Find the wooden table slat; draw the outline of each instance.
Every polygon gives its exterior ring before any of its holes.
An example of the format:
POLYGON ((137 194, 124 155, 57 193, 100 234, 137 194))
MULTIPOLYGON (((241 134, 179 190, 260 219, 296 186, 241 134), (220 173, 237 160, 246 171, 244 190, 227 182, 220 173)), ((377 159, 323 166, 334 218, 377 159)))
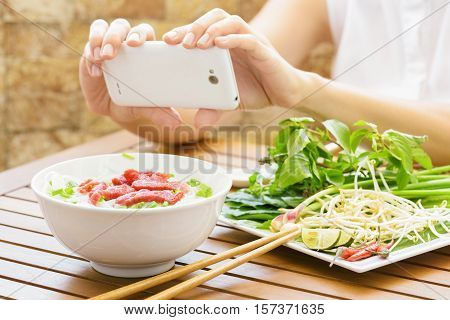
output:
MULTIPOLYGON (((406 290, 402 287, 397 287, 397 289, 390 287, 380 288, 383 290, 387 290, 394 291, 394 293, 380 292, 381 291, 371 290, 376 292, 374 293, 370 290, 366 288, 366 293, 362 294, 356 290, 358 295, 362 296, 375 296, 387 298, 399 297, 399 294, 408 295, 414 296, 412 292, 416 289, 418 285, 422 285, 424 284, 410 283, 406 282, 405 285, 406 290)), ((208 240, 206 243, 210 245, 206 249, 204 243, 199 249, 208 251, 215 254, 224 250, 230 249, 233 245, 226 243, 212 240, 208 240), (215 246, 211 246, 211 242, 219 243, 220 249, 211 250, 215 246)), ((46 225, 43 219, 33 217, 29 216, 23 216, 19 214, 9 213, 7 214, 11 215, 15 215, 21 218, 19 219, 35 220, 32 226, 37 227, 39 231, 44 231, 46 225)), ((381 279, 384 278, 379 276, 375 279, 371 279, 372 278, 363 277, 359 280, 367 279, 361 283, 361 284, 369 286, 374 286, 374 283, 392 283, 392 279, 388 279, 389 281, 384 281, 387 279, 381 279), (367 281, 368 278, 370 280, 372 281, 367 281)), ((47 250, 49 251, 58 249, 59 245, 56 241, 51 241, 47 239, 52 237, 37 235, 45 238, 47 242, 51 242, 51 246, 40 247, 40 249, 47 250)), ((337 281, 334 285, 338 287, 342 286, 341 280, 350 281, 355 278, 351 272, 347 272, 347 279, 343 279, 338 277, 333 281, 337 281)), ((232 232, 242 233, 241 231, 236 231, 229 228, 217 227, 214 232, 217 237, 217 230, 219 230, 223 233, 232 232)), ((423 294, 422 293, 421 297, 428 298, 436 297, 431 291, 431 296, 427 292, 427 290, 422 290, 423 294)), ((266 266, 275 266, 279 265, 279 261, 265 261, 266 266)), ((316 271, 318 266, 318 261, 314 260, 310 269, 316 271)), ((258 259, 262 259, 267 260, 267 257, 274 255, 277 257, 277 253, 273 254, 271 253, 258 259)), ((347 291, 352 288, 349 286, 359 286, 358 282, 354 282, 347 287, 347 291)), ((348 296, 343 295, 344 298, 354 298, 357 296, 352 293, 348 296)), ((58 253, 65 254, 71 254, 61 247, 62 251, 58 251, 58 253)), ((310 285, 310 289, 316 287, 317 283, 311 282, 315 285, 310 285)), ((233 239, 239 239, 239 237, 233 235, 233 239)), ((341 291, 342 287, 338 289, 333 289, 331 290, 341 291)), ((306 281, 303 279, 298 283, 303 283, 306 281)), ((325 272, 329 268, 325 265, 325 272)), ((9 230, 10 234, 15 232, 13 231, 9 230)), ((329 280, 322 280, 322 282, 326 282, 329 280)), ((331 296, 333 293, 326 293, 331 296)), ((317 273, 312 273, 313 275, 317 275, 317 273)), ((304 277, 302 274, 299 278, 304 277)), ((276 272, 280 272, 280 270, 276 270, 276 272)), ((425 285, 424 289, 428 289, 425 285)), ((21 239, 25 236, 20 236, 21 239)), ((244 236, 248 234, 243 233, 244 236)), ((231 273, 235 274, 233 270, 231 273)), ((331 285, 328 283, 327 287, 331 285)), ((41 240, 35 240, 41 242, 41 240)), ((294 258, 298 258, 295 255, 294 258)), ((260 277, 256 277, 257 280, 260 277)), ((29 226, 31 224, 28 222, 29 226)), ((269 267, 272 269, 274 267, 269 267)))
POLYGON ((75 296, 54 291, 34 286, 26 285, 24 287, 24 283, 6 279, 0 277, 0 295, 14 299, 41 300, 52 300, 56 299, 69 300, 76 300, 81 298, 75 296))
MULTIPOLYGON (((8 243, 12 243, 30 247, 29 244, 32 244, 31 248, 34 248, 45 252, 54 253, 76 258, 75 254, 62 247, 53 237, 27 231, 13 228, 9 228, 4 226, 0 226, 0 241, 8 241, 8 243)), ((248 282, 246 285, 241 287, 242 290, 247 287, 262 287, 261 292, 266 295, 269 292, 275 292, 274 288, 268 289, 266 287, 270 285, 260 284, 250 280, 242 282, 248 282)), ((211 283, 219 283, 223 284, 225 282, 230 281, 234 282, 236 280, 228 276, 223 276, 223 277, 211 283)), ((309 299, 317 299, 322 296, 314 295, 304 294, 305 298, 309 296, 309 299)), ((229 291, 232 293, 244 295, 250 295, 247 291, 243 293, 239 291, 235 292, 229 291)), ((260 297, 258 292, 253 295, 253 297, 258 298, 269 298, 267 297, 260 297)))
MULTIPOLYGON (((0 259, 7 259, 14 262, 24 264, 44 270, 49 270, 86 279, 97 282, 101 284, 107 284, 115 288, 133 283, 135 279, 127 279, 107 276, 97 272, 91 268, 89 262, 71 258, 63 259, 59 256, 52 253, 40 251, 11 244, 0 242, 0 259)), ((190 298, 202 296, 202 299, 214 299, 218 298, 227 299, 244 299, 243 297, 222 292, 218 292, 204 287, 186 293, 178 298, 190 298)), ((155 292, 153 291, 148 291, 140 296, 147 296, 155 292)))
POLYGON ((32 189, 28 187, 24 187, 10 192, 6 194, 6 196, 19 199, 26 200, 30 201, 37 202, 37 199, 32 189))

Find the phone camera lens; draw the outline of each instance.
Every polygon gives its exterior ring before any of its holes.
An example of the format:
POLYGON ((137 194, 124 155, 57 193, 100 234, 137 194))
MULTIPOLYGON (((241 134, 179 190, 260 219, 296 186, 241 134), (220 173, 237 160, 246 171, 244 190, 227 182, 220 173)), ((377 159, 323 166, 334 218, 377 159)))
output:
POLYGON ((212 84, 218 84, 219 80, 216 76, 212 75, 210 76, 209 77, 209 82, 212 84))

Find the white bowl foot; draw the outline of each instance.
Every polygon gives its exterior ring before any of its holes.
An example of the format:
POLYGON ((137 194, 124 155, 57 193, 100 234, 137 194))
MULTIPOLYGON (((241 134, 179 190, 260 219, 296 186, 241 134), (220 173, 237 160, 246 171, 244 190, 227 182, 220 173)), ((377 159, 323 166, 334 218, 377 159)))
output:
POLYGON ((174 265, 175 261, 171 259, 171 261, 155 264, 138 266, 134 265, 110 265, 93 262, 91 261, 90 263, 92 267, 95 270, 101 273, 111 276, 127 278, 136 278, 153 276, 167 271, 171 269, 174 265))

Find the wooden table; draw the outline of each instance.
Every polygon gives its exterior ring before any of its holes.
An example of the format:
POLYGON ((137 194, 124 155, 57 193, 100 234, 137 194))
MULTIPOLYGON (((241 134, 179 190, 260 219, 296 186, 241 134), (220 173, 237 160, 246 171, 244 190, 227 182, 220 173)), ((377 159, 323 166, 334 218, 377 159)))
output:
MULTIPOLYGON (((85 299, 130 283, 136 280, 111 277, 95 272, 86 260, 69 252, 53 238, 43 218, 35 197, 29 186, 31 177, 39 170, 53 163, 71 158, 96 154, 137 150, 138 139, 130 133, 120 131, 92 142, 69 149, 59 153, 4 172, 0 174, 0 297, 4 299, 85 299)), ((450 247, 442 249, 367 273, 357 274, 337 267, 329 268, 327 263, 286 248, 280 248, 269 253, 210 281, 201 286, 178 297, 182 299, 446 299, 450 298, 450 247)), ((188 264, 205 256, 217 253, 255 239, 251 235, 219 223, 206 241, 196 250, 177 260, 177 266, 188 264)), ((217 157, 211 157, 196 146, 174 151, 185 154, 212 158, 219 163, 238 166, 242 163, 241 148, 235 147, 224 149, 217 143, 217 157)), ((167 287, 172 284, 166 284, 132 298, 142 298, 167 287)))

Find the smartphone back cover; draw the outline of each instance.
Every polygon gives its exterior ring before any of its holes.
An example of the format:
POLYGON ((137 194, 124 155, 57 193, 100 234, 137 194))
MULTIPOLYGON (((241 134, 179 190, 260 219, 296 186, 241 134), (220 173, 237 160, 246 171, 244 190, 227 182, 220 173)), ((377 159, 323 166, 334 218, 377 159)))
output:
POLYGON ((116 58, 103 63, 105 80, 111 97, 116 104, 124 106, 156 106, 165 107, 190 108, 235 109, 239 103, 238 91, 235 79, 230 56, 228 50, 212 48, 206 50, 196 49, 186 49, 181 46, 172 46, 159 41, 150 41, 139 47, 135 48, 123 44, 116 58))

